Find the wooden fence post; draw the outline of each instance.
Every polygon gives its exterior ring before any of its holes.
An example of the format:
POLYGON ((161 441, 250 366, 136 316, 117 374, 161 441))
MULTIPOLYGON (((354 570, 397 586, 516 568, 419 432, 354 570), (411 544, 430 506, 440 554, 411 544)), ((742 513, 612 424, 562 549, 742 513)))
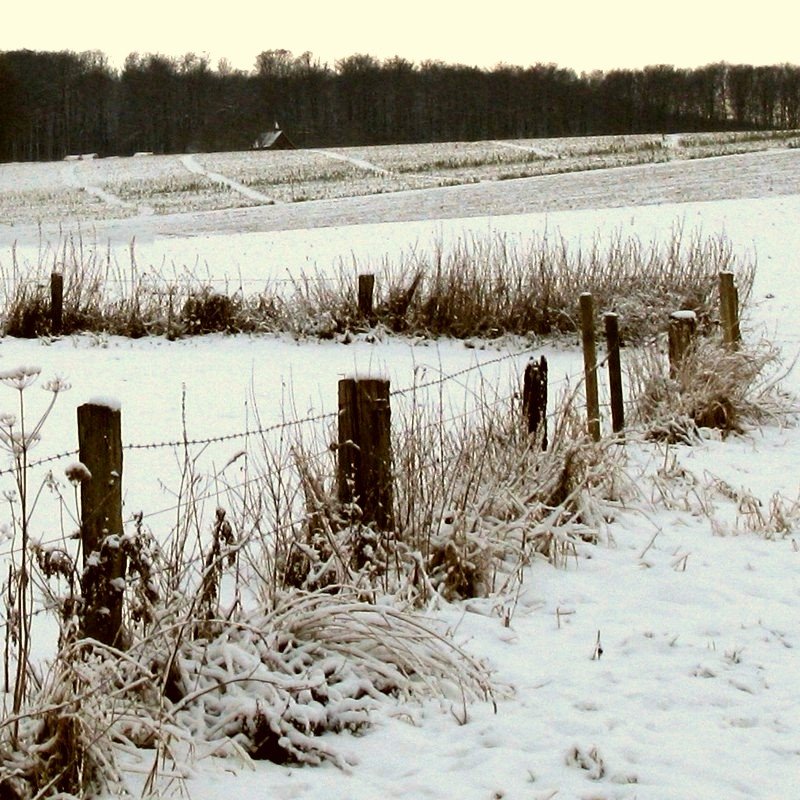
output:
POLYGON ((730 272, 719 272, 720 317, 724 345, 737 349, 741 339, 738 311, 738 292, 734 282, 734 274, 730 272))
POLYGON ((389 531, 393 525, 393 487, 391 471, 391 451, 389 381, 382 379, 341 379, 338 385, 338 498, 342 504, 356 504, 360 510, 360 519, 365 525, 374 524, 378 530, 389 531))
POLYGON ((97 400, 78 406, 79 459, 92 476, 81 483, 81 530, 83 557, 82 590, 85 604, 84 617, 84 635, 106 644, 119 647, 121 642, 123 591, 126 567, 126 560, 121 548, 122 526, 122 470, 121 409, 112 402, 97 400))
POLYGON ((531 358, 524 371, 523 384, 522 411, 527 424, 527 434, 538 435, 541 430, 542 450, 546 450, 548 445, 547 426, 547 386, 548 366, 546 358, 543 354, 538 362, 531 358))
POLYGON ((367 320, 371 320, 374 314, 373 299, 375 279, 374 274, 360 274, 358 277, 358 308, 360 316, 367 320))
POLYGON ((624 428, 624 406, 618 323, 618 316, 614 313, 605 313, 604 318, 608 362, 609 384, 611 402, 612 424, 613 433, 620 433, 624 428))
POLYGON ((679 371, 680 366, 695 337, 697 317, 695 312, 690 310, 682 310, 670 314, 668 332, 669 361, 670 365, 669 372, 671 378, 675 378, 679 371))
POLYGON ((51 275, 50 287, 51 291, 50 320, 51 324, 51 334, 58 335, 62 332, 63 314, 63 274, 54 271, 51 275))
POLYGON ((580 297, 581 322, 587 409, 588 432, 594 441, 599 441, 601 433, 600 428, 599 397, 598 392, 596 354, 594 328, 594 308, 592 295, 584 292, 580 297))

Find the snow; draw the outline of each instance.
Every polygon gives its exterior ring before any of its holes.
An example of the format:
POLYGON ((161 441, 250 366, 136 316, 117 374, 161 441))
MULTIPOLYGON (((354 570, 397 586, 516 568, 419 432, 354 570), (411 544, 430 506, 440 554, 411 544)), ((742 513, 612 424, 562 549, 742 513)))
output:
POLYGON ((101 395, 97 395, 89 398, 87 404, 104 407, 112 411, 121 411, 122 406, 122 402, 116 397, 101 395))
POLYGON ((330 150, 312 150, 329 158, 342 161, 353 164, 363 169, 380 174, 389 174, 389 170, 383 168, 366 160, 346 155, 330 150))
MULTIPOLYGON (((797 468, 800 430, 777 422, 743 436, 706 440, 692 447, 626 448, 634 499, 617 509, 607 527, 608 541, 586 546, 559 568, 537 561, 526 569, 519 595, 444 604, 434 612, 468 651, 491 664, 497 684, 514 690, 509 699, 464 705, 455 699, 424 703, 401 719, 387 708, 364 734, 325 737, 351 766, 289 767, 209 756, 174 766, 191 798, 203 800, 229 795, 305 800, 403 798, 486 800, 493 798, 649 798, 795 798, 800 767, 800 680, 796 652, 800 644, 800 540, 796 532, 766 536, 751 529, 742 498, 751 497, 765 515, 776 495, 789 507, 800 502, 797 468), (684 473, 688 489, 664 504, 652 479, 656 466, 684 473)), ((758 155, 686 164, 683 183, 678 169, 628 169, 534 181, 509 181, 483 192, 483 214, 473 213, 471 187, 316 205, 304 211, 272 209, 118 221, 99 225, 96 241, 122 253, 136 235, 139 266, 204 263, 213 279, 263 281, 268 276, 323 272, 355 257, 375 260, 462 237, 500 231, 519 238, 555 230, 573 243, 623 232, 648 239, 668 237, 676 225, 711 233, 724 231, 738 251, 758 254, 751 316, 743 321, 745 339, 770 338, 781 347, 789 369, 785 388, 800 393, 800 376, 791 363, 799 348, 800 150, 776 158, 758 155), (572 187, 567 193, 581 208, 547 211, 548 190, 572 187), (620 205, 613 208, 600 194, 617 186, 620 205), (453 196, 467 200, 462 217, 455 214, 453 196), (581 196, 591 178, 599 191, 581 196), (332 227, 317 227, 328 212, 332 227)), ((233 438, 246 429, 335 411, 337 379, 354 373, 389 376, 393 390, 483 364, 431 394, 459 414, 480 380, 502 392, 512 386, 531 352, 472 348, 456 342, 416 342, 378 337, 371 343, 292 342, 282 338, 210 336, 181 341, 78 337, 43 343, 3 339, 0 358, 7 378, 24 379, 14 365, 36 362, 44 375, 64 374, 72 384, 44 426, 36 458, 75 450, 74 409, 86 397, 124 407, 125 442, 142 446, 125 452, 126 517, 141 508, 156 531, 162 519, 173 516, 179 466, 170 447, 144 447, 190 438, 233 437, 205 447, 197 469, 238 462, 247 437, 233 438)), ((583 372, 578 349, 547 345, 534 350, 548 356, 553 384, 583 372)), ((125 778, 137 796, 157 756, 153 751, 124 755, 125 778)), ((38 233, 15 229, 19 258, 39 249, 38 233)), ((52 525, 39 509, 31 533, 46 539, 52 525)), ((75 469, 74 454, 39 469, 75 469)), ((18 410, 16 393, 3 390, 0 406, 18 410)), ((178 792, 165 765, 161 792, 178 792)))

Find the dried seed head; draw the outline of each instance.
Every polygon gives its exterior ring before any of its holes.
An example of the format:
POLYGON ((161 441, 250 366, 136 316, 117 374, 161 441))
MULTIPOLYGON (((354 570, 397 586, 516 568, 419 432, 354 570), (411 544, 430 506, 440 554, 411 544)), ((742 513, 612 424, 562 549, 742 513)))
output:
POLYGON ((83 463, 78 461, 70 464, 65 468, 65 474, 68 480, 75 486, 76 486, 85 481, 91 480, 92 476, 89 470, 83 463))
POLYGON ((41 368, 37 366, 21 366, 10 370, 0 371, 0 381, 10 387, 22 391, 33 383, 37 378, 41 372, 41 368))
POLYGON ((63 391, 67 391, 71 388, 71 384, 61 377, 57 376, 52 378, 42 385, 42 388, 47 391, 57 394, 63 391))

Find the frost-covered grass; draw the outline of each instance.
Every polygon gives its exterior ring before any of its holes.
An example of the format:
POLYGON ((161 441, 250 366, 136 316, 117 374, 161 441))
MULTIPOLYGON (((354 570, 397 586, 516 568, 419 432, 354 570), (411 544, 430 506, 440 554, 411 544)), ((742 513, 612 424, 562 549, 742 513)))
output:
POLYGON ((154 209, 155 213, 163 214, 208 211, 252 205, 252 201, 232 190, 204 176, 185 173, 153 179, 124 180, 117 183, 105 184, 104 188, 127 202, 154 209))
POLYGON ((782 147, 796 148, 800 143, 800 131, 794 130, 786 131, 751 131, 733 132, 722 134, 709 134, 697 133, 683 134, 676 136, 677 142, 681 149, 690 157, 705 157, 715 155, 724 155, 757 151, 773 144, 782 147))
POLYGON ((674 228, 667 244, 619 235, 606 244, 596 240, 576 249, 559 237, 534 237, 520 242, 500 236, 461 240, 449 249, 408 253, 399 265, 385 264, 378 310, 387 315, 387 323, 399 330, 460 337, 517 334, 549 335, 576 331, 575 312, 578 293, 590 292, 600 313, 619 312, 626 341, 640 341, 664 330, 670 310, 692 309, 708 323, 718 317, 714 307, 718 273, 730 269, 737 272, 742 299, 749 295, 755 264, 738 261, 725 237, 684 236, 682 228, 674 228), (400 319, 392 320, 394 309, 401 310, 400 319))
POLYGON ((252 204, 246 198, 204 175, 191 172, 178 156, 154 156, 108 159, 108 165, 102 160, 79 162, 74 166, 77 181, 83 181, 88 186, 97 186, 126 203, 139 208, 141 212, 164 214, 232 208, 252 204))
MULTIPOLYGON (((48 188, 12 189, 0 192, 0 217, 6 225, 35 224, 60 219, 79 219, 88 222, 108 218, 111 209, 99 199, 79 189, 59 186, 57 182, 48 188)), ((115 216, 130 216, 118 208, 113 211, 115 216)))
POLYGON ((363 169, 356 174, 344 180, 324 178, 292 184, 285 184, 274 189, 268 186, 263 187, 263 191, 271 191, 276 200, 283 202, 300 202, 308 200, 334 199, 348 197, 365 196, 390 192, 410 190, 435 186, 449 185, 449 181, 423 176, 396 176, 365 173, 363 169))
POLYGON ((464 142, 343 148, 336 151, 342 155, 361 159, 393 172, 430 174, 444 173, 452 177, 469 175, 471 170, 483 167, 490 170, 512 164, 536 161, 540 159, 535 152, 501 147, 496 142, 487 141, 483 142, 464 142))
POLYGON ((379 165, 373 170, 343 158, 333 158, 324 151, 301 151, 213 154, 198 155, 195 159, 210 171, 221 173, 280 202, 293 202, 372 194, 442 185, 444 181, 435 177, 390 175, 381 174, 379 165))
POLYGON ((320 187, 335 183, 341 183, 345 186, 364 176, 364 170, 349 162, 330 159, 320 152, 312 150, 296 150, 292 151, 269 151, 203 154, 198 154, 195 158, 202 166, 211 171, 223 174, 249 187, 285 202, 292 202, 305 196, 309 199, 317 199, 325 194, 320 187))

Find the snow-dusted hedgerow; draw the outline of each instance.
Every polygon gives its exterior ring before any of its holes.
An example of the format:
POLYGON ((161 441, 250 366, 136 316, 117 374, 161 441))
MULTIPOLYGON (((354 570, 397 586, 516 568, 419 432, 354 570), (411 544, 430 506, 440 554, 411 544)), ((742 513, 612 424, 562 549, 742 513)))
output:
POLYGON ((575 331, 575 308, 580 292, 592 292, 598 313, 617 311, 626 341, 641 341, 665 329, 669 313, 680 308, 693 310, 707 326, 716 321, 716 290, 719 271, 735 271, 742 302, 746 302, 755 270, 755 261, 735 254, 726 236, 686 235, 676 226, 668 242, 647 242, 618 232, 604 243, 597 238, 581 249, 552 234, 518 239, 499 234, 460 239, 450 244, 436 243, 430 251, 413 248, 394 262, 379 264, 373 316, 368 320, 358 311, 356 273, 377 271, 375 264, 341 266, 335 277, 309 274, 264 285, 252 293, 210 286, 192 269, 170 275, 139 267, 132 245, 130 267, 121 267, 95 247, 84 248, 81 237, 70 237, 47 259, 41 259, 34 274, 24 276, 13 252, 10 267, 0 266, 0 323, 6 335, 30 337, 49 334, 50 270, 57 270, 64 275, 64 315, 61 332, 100 331, 134 337, 151 334, 172 337, 211 332, 287 332, 297 337, 346 338, 372 327, 397 333, 457 337, 544 336, 575 331))

